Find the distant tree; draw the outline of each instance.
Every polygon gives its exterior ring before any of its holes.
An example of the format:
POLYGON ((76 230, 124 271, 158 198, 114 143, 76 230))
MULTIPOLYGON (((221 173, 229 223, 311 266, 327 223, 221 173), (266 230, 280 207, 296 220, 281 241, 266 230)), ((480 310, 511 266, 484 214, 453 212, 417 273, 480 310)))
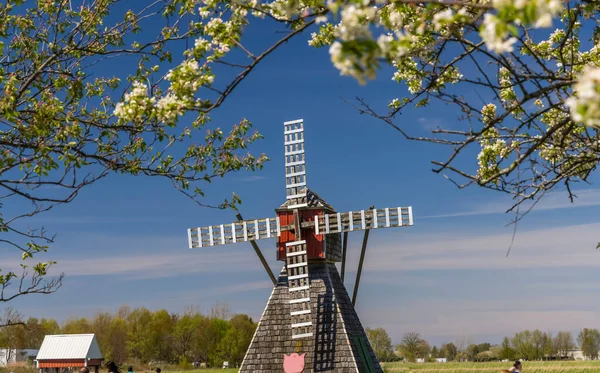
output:
POLYGON ((471 337, 467 335, 462 335, 457 338, 455 342, 456 347, 458 352, 465 352, 468 347, 468 346, 472 344, 471 339, 471 337))
POLYGON ((228 304, 218 301, 217 302, 216 304, 212 306, 210 313, 210 317, 213 318, 224 320, 228 320, 231 316, 231 312, 228 304))
POLYGON ((20 349, 25 348, 25 329, 22 315, 11 307, 6 307, 0 317, 0 324, 4 326, 0 330, 0 347, 6 349, 5 355, 3 358, 9 361, 14 358, 13 354, 15 349, 20 349))
POLYGON ((532 332, 531 340, 533 347, 533 359, 538 360, 542 359, 544 356, 544 345, 545 341, 544 337, 544 333, 537 329, 532 332))
POLYGON ((512 349, 511 343, 508 337, 504 337, 501 345, 500 358, 502 359, 506 359, 511 360, 515 359, 515 351, 513 347, 512 349))
POLYGON ((475 356, 474 361, 481 362, 485 362, 494 360, 493 356, 491 351, 487 350, 485 351, 480 352, 475 356))
POLYGON ((174 353, 173 344, 173 333, 176 321, 175 317, 167 311, 163 309, 153 313, 151 319, 150 324, 147 326, 150 330, 151 352, 151 356, 159 361, 173 363, 177 363, 177 358, 174 353))
POLYGON ((457 348, 454 343, 448 343, 443 345, 442 345, 440 349, 440 357, 446 358, 449 362, 455 360, 457 353, 457 348))
POLYGON ((126 361, 128 357, 127 344, 127 340, 128 336, 127 331, 127 325, 126 321, 118 317, 116 317, 111 319, 108 331, 109 348, 107 354, 110 359, 118 364, 121 364, 126 361))
POLYGON ((547 357, 551 357, 556 356, 556 352, 555 347, 553 341, 553 337, 551 332, 546 332, 543 337, 544 349, 544 355, 547 357))
POLYGON ((112 314, 105 312, 98 313, 92 318, 91 323, 92 332, 96 335, 97 340, 102 351, 108 351, 111 345, 109 333, 110 329, 110 325, 112 320, 112 314))
POLYGON ((455 357, 455 361, 459 362, 463 362, 468 361, 468 357, 466 352, 457 352, 456 356, 455 357))
POLYGON ((477 354, 480 352, 477 345, 475 344, 471 344, 466 348, 465 352, 468 360, 473 361, 477 360, 476 359, 477 354))
POLYGON ((153 357, 152 332, 148 326, 150 324, 152 317, 152 313, 147 309, 142 307, 131 311, 127 317, 128 345, 128 349, 130 357, 137 361, 145 363, 153 357))
POLYGON ((366 328, 365 331, 375 354, 379 360, 384 362, 389 360, 394 357, 392 341, 387 332, 384 328, 378 328, 374 329, 366 328))
POLYGON ((207 360, 210 366, 221 366, 226 357, 227 350, 221 342, 226 335, 229 328, 227 320, 224 320, 219 318, 211 317, 209 320, 208 328, 203 332, 207 349, 207 360))
POLYGON ((491 358, 494 360, 498 360, 501 359, 502 346, 498 345, 492 345, 489 350, 491 358))
POLYGON ((90 321, 86 318, 70 318, 62 325, 61 332, 65 334, 76 334, 89 333, 93 331, 90 321))
POLYGON ((128 316, 131 311, 131 308, 127 305, 121 305, 118 309, 115 316, 118 318, 125 320, 128 316))
POLYGON ((409 332, 404 334, 401 342, 397 349, 402 353, 406 360, 414 362, 418 358, 422 358, 426 357, 430 350, 429 345, 426 340, 423 339, 419 333, 413 332, 409 332))
POLYGON ((242 362, 246 352, 249 346, 257 325, 248 315, 233 315, 229 321, 229 327, 221 342, 225 354, 224 358, 233 366, 239 366, 242 362))
POLYGON ((434 358, 438 358, 440 354, 440 352, 438 348, 434 345, 431 349, 431 356, 434 358))
POLYGON ((568 355, 569 351, 575 348, 575 344, 571 331, 560 331, 556 336, 553 341, 554 345, 559 356, 563 357, 568 355))
POLYGON ((185 314, 178 321, 173 334, 173 341, 177 356, 185 358, 188 361, 193 361, 195 360, 192 354, 192 350, 195 332, 200 326, 202 316, 200 315, 185 314))
POLYGON ((490 350, 491 346, 491 344, 486 342, 485 343, 481 343, 477 345, 477 348, 479 352, 484 352, 490 350))
POLYGON ((490 361, 495 359, 494 354, 490 351, 491 345, 490 343, 481 343, 477 345, 471 344, 467 350, 470 360, 479 361, 490 361))
POLYGON ((535 351, 533 344, 532 337, 532 331, 527 330, 516 333, 512 339, 511 344, 516 353, 516 357, 520 359, 534 359, 535 351))
POLYGON ((0 328, 14 325, 19 324, 23 324, 23 316, 17 311, 12 307, 7 307, 3 309, 3 312, 0 316, 0 328))
POLYGON ((41 346, 43 339, 45 335, 43 325, 41 325, 37 318, 31 317, 26 320, 25 326, 25 340, 24 345, 26 348, 37 349, 41 346))
POLYGON ((594 360, 598 359, 599 351, 600 353, 600 332, 596 329, 592 329, 584 328, 579 334, 577 339, 584 356, 589 359, 594 360))

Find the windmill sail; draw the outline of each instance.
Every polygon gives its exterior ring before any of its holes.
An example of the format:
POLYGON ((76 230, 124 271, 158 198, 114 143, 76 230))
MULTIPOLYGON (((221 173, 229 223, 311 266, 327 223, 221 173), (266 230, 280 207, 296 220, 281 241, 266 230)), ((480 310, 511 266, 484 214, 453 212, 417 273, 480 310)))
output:
POLYGON ((305 240, 286 243, 286 266, 288 278, 288 285, 290 298, 289 302, 290 306, 290 314, 292 322, 291 326, 292 330, 292 339, 307 338, 313 336, 312 329, 312 317, 308 265, 307 248, 305 240))
POLYGON ((321 215, 316 215, 314 219, 315 223, 315 234, 322 234, 348 232, 359 230, 383 228, 409 226, 413 225, 412 207, 399 207, 379 209, 374 209, 354 211, 321 215))
MULTIPOLYGON (((284 122, 284 134, 286 181, 286 200, 297 200, 306 196, 306 176, 304 144, 304 126, 303 119, 284 122)), ((299 203, 295 203, 287 207, 291 209, 301 207, 305 207, 305 204, 299 203)))
POLYGON ((198 228, 192 228, 188 229, 188 241, 190 249, 229 244, 263 239, 280 236, 281 228, 277 217, 252 220, 247 220, 224 224, 198 228))

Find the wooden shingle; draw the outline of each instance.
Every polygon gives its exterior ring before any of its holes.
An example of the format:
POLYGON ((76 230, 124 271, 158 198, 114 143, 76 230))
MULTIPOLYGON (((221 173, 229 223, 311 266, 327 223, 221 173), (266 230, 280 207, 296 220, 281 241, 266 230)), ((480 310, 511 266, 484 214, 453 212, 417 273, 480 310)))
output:
POLYGON ((335 264, 326 262, 309 263, 310 290, 313 315, 313 338, 303 339, 301 347, 297 346, 298 341, 291 338, 289 295, 287 285, 287 275, 284 267, 274 288, 240 369, 240 372, 267 373, 281 373, 283 369, 283 356, 296 352, 300 354, 305 353, 305 372, 372 373, 382 373, 381 368, 369 343, 362 325, 352 305, 347 292, 340 278, 335 264))

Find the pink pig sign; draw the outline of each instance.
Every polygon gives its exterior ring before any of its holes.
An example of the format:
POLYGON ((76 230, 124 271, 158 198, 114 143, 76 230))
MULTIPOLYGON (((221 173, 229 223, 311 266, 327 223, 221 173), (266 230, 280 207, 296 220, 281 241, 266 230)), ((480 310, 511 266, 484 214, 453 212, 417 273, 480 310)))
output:
POLYGON ((293 353, 289 355, 284 354, 284 358, 283 367, 285 373, 301 373, 304 369, 305 363, 304 359, 306 354, 298 355, 297 353, 293 353))

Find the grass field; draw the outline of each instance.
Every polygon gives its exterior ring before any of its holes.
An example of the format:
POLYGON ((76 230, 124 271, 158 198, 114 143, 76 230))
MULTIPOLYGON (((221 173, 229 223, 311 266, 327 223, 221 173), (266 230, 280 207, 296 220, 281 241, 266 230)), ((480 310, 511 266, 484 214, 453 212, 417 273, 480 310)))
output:
MULTIPOLYGON (((510 367, 511 363, 445 363, 441 364, 433 363, 420 364, 402 363, 388 363, 383 365, 386 373, 462 373, 485 372, 499 373, 501 369, 506 369, 510 367)), ((523 362, 523 373, 585 373, 600 372, 600 362, 584 361, 586 362, 523 362)), ((184 371, 187 373, 215 373, 219 372, 224 373, 238 371, 235 369, 202 369, 198 370, 184 371)), ((169 371, 164 371, 164 373, 176 373, 169 371)))
MULTIPOLYGON (((469 373, 480 372, 499 373, 501 369, 505 369, 510 367, 510 363, 429 363, 422 364, 401 363, 385 363, 384 368, 386 373, 469 373)), ((568 362, 523 362, 523 373, 585 373, 600 372, 600 361, 587 361, 575 362, 572 361, 568 362)), ((216 369, 178 370, 164 369, 162 373, 230 373, 237 372, 237 369, 216 369)), ((15 369, 0 368, 0 373, 35 373, 35 370, 15 369)), ((307 368, 304 372, 308 372, 307 368)))
MULTIPOLYGON (((483 372, 498 373, 503 369, 507 369, 512 365, 509 363, 434 363, 421 364, 399 363, 389 363, 384 365, 385 373, 408 373, 412 372, 419 373, 462 373, 483 372)), ((523 362, 523 373, 557 373, 561 372, 568 373, 583 373, 600 372, 600 362, 583 361, 579 362, 569 361, 571 362, 549 361, 547 362, 523 362)))

